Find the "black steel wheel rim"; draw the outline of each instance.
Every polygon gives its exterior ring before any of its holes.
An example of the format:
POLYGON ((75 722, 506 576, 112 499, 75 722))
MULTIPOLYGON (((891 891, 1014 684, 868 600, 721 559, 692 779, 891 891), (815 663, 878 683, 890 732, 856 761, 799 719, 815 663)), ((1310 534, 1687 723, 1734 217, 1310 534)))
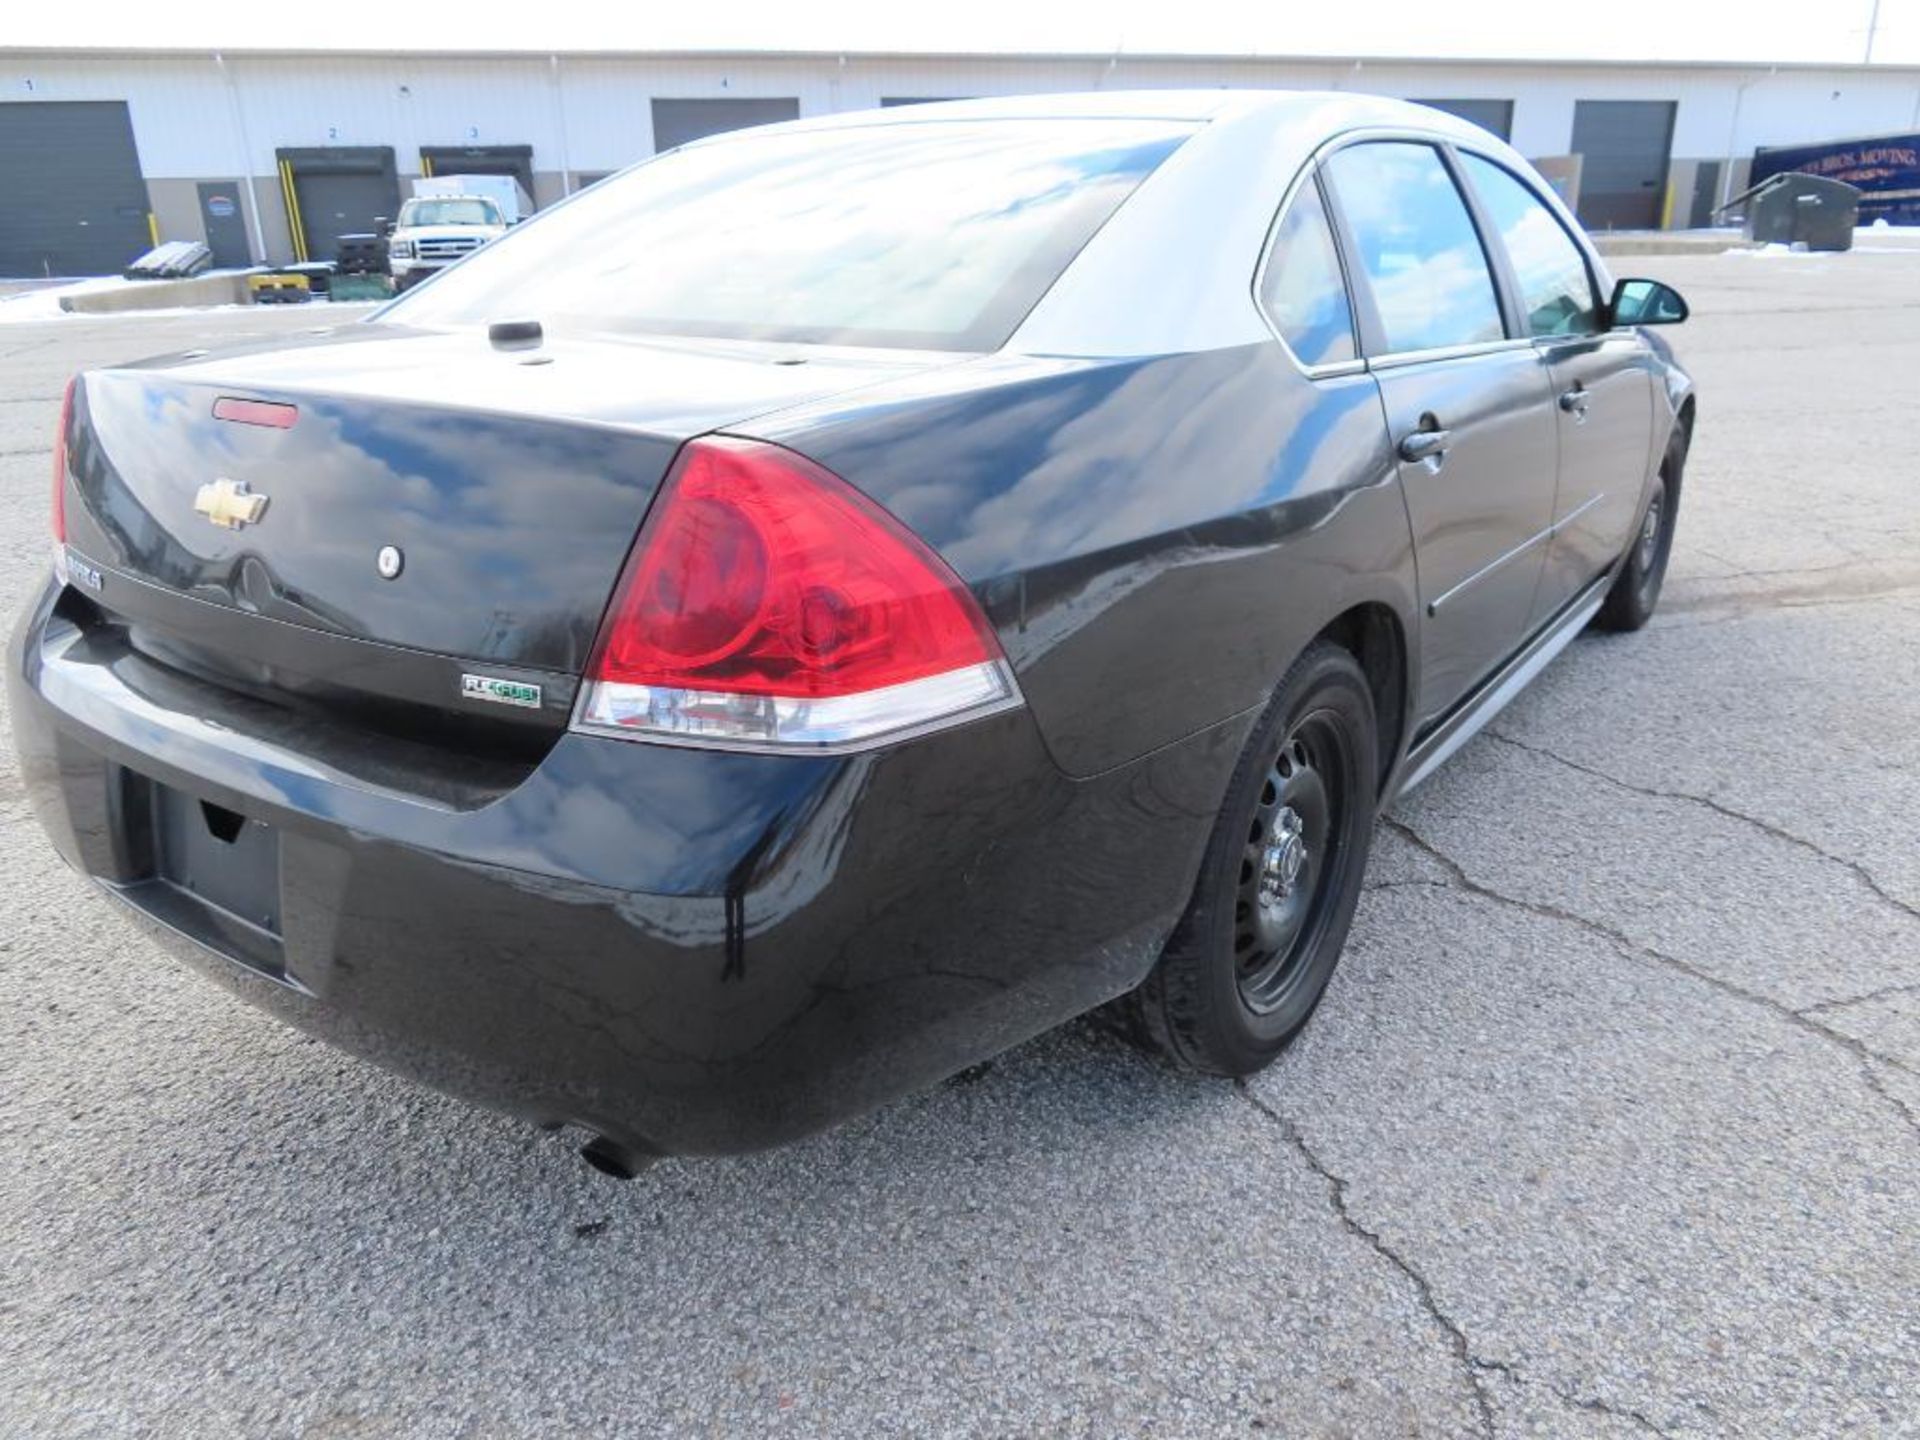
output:
POLYGON ((1664 519, 1664 495, 1657 493, 1650 503, 1642 527, 1638 543, 1638 567, 1643 575, 1651 573, 1657 560, 1661 537, 1661 530, 1664 519))
POLYGON ((1342 865, 1350 756, 1345 728, 1332 712, 1322 710, 1303 716, 1289 729, 1266 768, 1243 850, 1235 902, 1234 955, 1236 982, 1243 1003, 1256 1014, 1268 1014, 1288 1003, 1310 968, 1310 961, 1333 906, 1334 879, 1342 865))
POLYGON ((1643 608, 1650 609, 1659 592, 1663 577, 1669 533, 1669 512, 1666 503, 1666 490, 1663 484, 1655 492, 1650 501, 1635 543, 1634 567, 1637 572, 1636 597, 1643 608))

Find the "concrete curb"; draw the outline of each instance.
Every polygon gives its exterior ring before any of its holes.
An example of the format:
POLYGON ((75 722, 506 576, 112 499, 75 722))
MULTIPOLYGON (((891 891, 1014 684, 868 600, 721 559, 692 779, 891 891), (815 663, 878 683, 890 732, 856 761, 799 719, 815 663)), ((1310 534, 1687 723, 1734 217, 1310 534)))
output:
POLYGON ((68 313, 99 314, 169 308, 245 304, 251 301, 245 273, 223 273, 172 280, 143 281, 124 287, 60 297, 60 308, 68 313))
POLYGON ((1604 232, 1591 235, 1596 247, 1604 256, 1693 255, 1710 255, 1757 248, 1756 244, 1735 233, 1604 232))

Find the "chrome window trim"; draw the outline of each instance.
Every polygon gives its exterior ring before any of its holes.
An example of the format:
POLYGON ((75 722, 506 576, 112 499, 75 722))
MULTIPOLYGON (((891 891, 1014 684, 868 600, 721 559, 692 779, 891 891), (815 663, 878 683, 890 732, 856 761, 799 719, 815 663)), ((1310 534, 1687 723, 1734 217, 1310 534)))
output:
MULTIPOLYGON (((1320 144, 1304 165, 1301 174, 1315 174, 1334 153, 1354 145, 1387 141, 1426 144, 1440 153, 1444 164, 1447 148, 1470 153, 1509 168, 1478 146, 1466 145, 1448 134, 1411 127, 1367 126, 1345 131, 1320 144)), ((1472 357, 1533 345, 1536 336, 1507 336, 1500 340, 1409 351, 1390 351, 1364 357, 1365 368, 1376 369, 1472 357)), ((1483 255, 1497 302, 1504 292, 1491 255, 1483 255)), ((1589 246, 1580 243, 1579 247, 1593 275, 1593 261, 1589 246)), ((1469 196, 1461 192, 1460 199, 1472 218, 1473 206, 1469 196)), ((1449 166, 1449 174, 1458 192, 1460 183, 1449 166)), ((1288 190, 1289 199, 1298 185, 1298 178, 1288 190)), ((1500 301, 1504 324, 1504 302, 1500 301)), ((1482 237, 1483 250, 1488 241, 1482 237)))
POLYGON ((1351 278, 1346 274, 1344 258, 1329 222, 1328 239, 1332 245, 1348 307, 1350 336, 1355 356, 1349 360, 1308 365, 1295 353, 1262 300, 1264 281, 1273 257, 1279 231, 1301 189, 1314 182, 1318 169, 1317 151, 1295 175, 1287 187, 1268 227, 1251 281, 1250 296, 1262 322, 1297 370, 1310 380, 1363 373, 1368 368, 1354 304, 1351 278))
MULTIPOLYGON (((1588 234, 1549 187, 1544 191, 1516 171, 1510 161, 1486 146, 1437 131, 1403 126, 1360 126, 1341 132, 1321 142, 1295 172, 1270 220, 1248 292, 1256 313, 1296 370, 1310 380, 1412 365, 1466 359, 1513 350, 1568 343, 1587 343, 1632 329, 1619 326, 1564 336, 1509 335, 1501 340, 1419 350, 1366 354, 1353 292, 1354 280, 1345 272, 1346 258, 1336 239, 1359 359, 1308 366, 1294 353, 1259 297, 1281 223, 1303 184, 1310 183, 1333 154, 1352 145, 1383 141, 1413 142, 1474 156, 1511 174, 1550 213, 1581 254, 1596 298, 1610 292, 1612 275, 1603 265, 1588 234)), ((1485 257, 1497 297, 1504 292, 1491 255, 1485 257)), ((1472 200, 1463 192, 1461 200, 1472 212, 1472 200)), ((1495 240, 1504 251, 1504 237, 1495 240)))
POLYGON ((1488 355, 1533 348, 1535 342, 1532 337, 1511 337, 1501 340, 1406 351, 1398 351, 1368 360, 1369 369, 1388 370, 1405 366, 1458 359, 1468 359, 1488 355))
MULTIPOLYGON (((1507 324, 1507 310, 1494 257, 1486 252, 1487 238, 1480 233, 1471 198, 1462 191, 1446 153, 1453 144, 1453 137, 1436 131, 1421 131, 1398 125, 1370 125, 1356 131, 1343 131, 1326 142, 1308 158, 1308 171, 1317 171, 1339 152, 1357 146, 1391 140, 1427 146, 1439 157, 1480 243, 1480 259, 1486 263, 1486 277, 1494 289, 1494 307, 1500 311, 1501 329, 1507 324)), ((1478 340, 1462 346, 1433 346, 1427 349, 1393 349, 1365 357, 1369 371, 1396 365, 1418 365, 1439 359, 1464 359, 1532 343, 1532 336, 1504 336, 1498 340, 1478 340)), ((1361 349, 1365 349, 1365 336, 1361 336, 1361 349)))
MULTIPOLYGON (((1520 181, 1555 218, 1583 256, 1598 305, 1604 308, 1611 293, 1614 278, 1594 244, 1590 234, 1551 186, 1532 184, 1504 158, 1477 141, 1451 140, 1450 144, 1459 153, 1473 155, 1506 171, 1520 181)), ((1591 338, 1612 332, 1604 327, 1587 336, 1562 338, 1591 338)), ((1628 329, 1633 327, 1612 326, 1611 330, 1628 329)))

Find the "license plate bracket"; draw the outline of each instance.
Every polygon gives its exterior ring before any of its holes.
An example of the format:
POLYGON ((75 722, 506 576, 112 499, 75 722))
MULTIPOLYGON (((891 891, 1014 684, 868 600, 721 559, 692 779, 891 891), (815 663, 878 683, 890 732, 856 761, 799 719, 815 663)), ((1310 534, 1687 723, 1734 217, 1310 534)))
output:
POLYGON ((152 788, 153 878, 244 924, 278 938, 281 932, 280 837, 275 827, 157 782, 152 788))

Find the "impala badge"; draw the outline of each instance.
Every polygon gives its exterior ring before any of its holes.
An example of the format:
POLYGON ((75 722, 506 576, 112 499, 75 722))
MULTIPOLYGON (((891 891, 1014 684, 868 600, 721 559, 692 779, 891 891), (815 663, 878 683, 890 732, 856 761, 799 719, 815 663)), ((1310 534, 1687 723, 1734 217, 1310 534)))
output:
POLYGON ((199 487, 192 507, 219 528, 238 530, 249 524, 259 522, 268 508, 270 496, 251 493, 247 482, 222 478, 199 487))

